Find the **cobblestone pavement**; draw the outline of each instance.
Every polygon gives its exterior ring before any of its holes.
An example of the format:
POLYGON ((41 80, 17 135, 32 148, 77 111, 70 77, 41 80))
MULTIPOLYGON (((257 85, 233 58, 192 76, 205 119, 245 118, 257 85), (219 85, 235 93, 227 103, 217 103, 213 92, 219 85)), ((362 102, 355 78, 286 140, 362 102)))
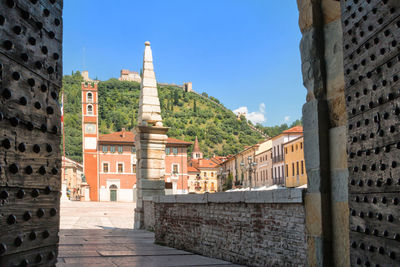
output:
POLYGON ((154 244, 154 234, 150 232, 144 231, 132 230, 133 222, 133 212, 135 207, 134 203, 101 202, 85 202, 61 201, 61 211, 59 256, 57 266, 170 266, 238 266, 225 261, 210 258, 175 249, 154 244))

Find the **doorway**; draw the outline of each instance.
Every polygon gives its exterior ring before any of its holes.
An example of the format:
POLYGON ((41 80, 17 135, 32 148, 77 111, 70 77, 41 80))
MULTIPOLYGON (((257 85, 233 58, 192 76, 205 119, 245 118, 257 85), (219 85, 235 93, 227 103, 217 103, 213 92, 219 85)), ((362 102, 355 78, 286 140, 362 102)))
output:
POLYGON ((116 202, 117 200, 117 191, 118 187, 114 184, 113 184, 109 187, 110 191, 110 201, 116 202))

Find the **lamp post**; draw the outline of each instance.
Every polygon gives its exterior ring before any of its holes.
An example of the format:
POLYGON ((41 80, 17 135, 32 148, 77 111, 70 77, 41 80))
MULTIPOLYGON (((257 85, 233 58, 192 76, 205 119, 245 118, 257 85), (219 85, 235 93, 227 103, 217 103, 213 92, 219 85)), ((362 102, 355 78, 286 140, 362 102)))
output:
POLYGON ((250 185, 249 187, 251 191, 252 183, 252 173, 255 173, 257 164, 257 162, 255 162, 252 156, 249 156, 248 159, 248 163, 247 167, 243 161, 240 164, 242 171, 248 171, 249 173, 249 181, 250 185))
POLYGON ((224 168, 220 167, 219 170, 217 177, 218 189, 219 191, 223 191, 221 190, 223 183, 224 185, 223 169, 224 168))

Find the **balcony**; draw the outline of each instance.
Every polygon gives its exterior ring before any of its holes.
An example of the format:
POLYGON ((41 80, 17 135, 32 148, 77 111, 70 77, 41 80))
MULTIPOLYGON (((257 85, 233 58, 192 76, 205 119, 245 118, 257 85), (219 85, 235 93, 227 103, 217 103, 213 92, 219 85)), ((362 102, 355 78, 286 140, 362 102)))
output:
POLYGON ((273 178, 273 183, 277 185, 283 185, 285 184, 285 180, 284 177, 277 177, 273 178))
POLYGON ((283 162, 284 160, 284 156, 283 155, 280 155, 273 157, 272 160, 273 163, 283 162))

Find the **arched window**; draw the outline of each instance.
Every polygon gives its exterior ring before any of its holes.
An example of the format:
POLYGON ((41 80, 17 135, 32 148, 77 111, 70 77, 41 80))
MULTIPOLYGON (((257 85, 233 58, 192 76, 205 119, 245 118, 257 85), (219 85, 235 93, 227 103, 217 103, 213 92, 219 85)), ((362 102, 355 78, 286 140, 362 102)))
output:
POLYGON ((88 103, 92 103, 93 101, 93 94, 90 92, 88 92, 87 95, 87 101, 88 103))
POLYGON ((93 106, 92 105, 88 105, 87 108, 87 114, 89 115, 93 115, 93 106))

